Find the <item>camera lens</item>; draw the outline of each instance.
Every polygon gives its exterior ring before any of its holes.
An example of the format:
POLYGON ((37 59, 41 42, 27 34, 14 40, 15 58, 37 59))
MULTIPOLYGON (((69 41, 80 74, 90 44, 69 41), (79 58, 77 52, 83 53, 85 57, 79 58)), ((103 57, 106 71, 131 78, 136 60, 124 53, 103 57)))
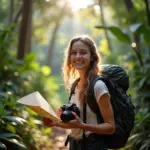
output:
POLYGON ((60 117, 62 121, 67 122, 71 120, 75 119, 74 114, 73 116, 72 111, 64 111, 60 117))
POLYGON ((75 103, 67 103, 69 104, 64 104, 64 105, 59 108, 61 108, 63 112, 61 116, 60 117, 61 120, 65 122, 75 119, 74 115, 71 113, 74 112, 80 117, 80 111, 78 107, 77 107, 75 103))

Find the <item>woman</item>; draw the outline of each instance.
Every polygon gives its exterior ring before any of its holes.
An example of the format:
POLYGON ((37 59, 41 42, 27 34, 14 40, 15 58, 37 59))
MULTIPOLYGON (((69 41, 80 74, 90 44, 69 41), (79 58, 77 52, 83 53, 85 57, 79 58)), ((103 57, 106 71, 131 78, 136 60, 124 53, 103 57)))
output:
MULTIPOLYGON (((70 138, 70 145, 69 150, 80 150, 82 145, 85 150, 106 150, 107 148, 104 143, 103 139, 99 140, 97 134, 110 134, 114 133, 115 129, 114 117, 112 107, 110 101, 110 96, 107 88, 104 82, 100 80, 96 82, 94 88, 94 92, 99 108, 101 114, 104 122, 100 124, 97 124, 97 120, 96 116, 90 109, 88 105, 86 105, 87 110, 86 113, 87 118, 86 119, 86 123, 83 123, 83 103, 86 102, 86 98, 89 85, 91 78, 102 73, 102 69, 100 67, 101 62, 101 58, 96 48, 95 44, 91 38, 87 36, 79 36, 72 39, 69 44, 68 48, 66 50, 64 62, 62 69, 65 83, 66 87, 69 88, 71 82, 78 78, 80 79, 75 89, 75 94, 71 98, 70 102, 75 103, 79 107, 81 114, 80 119, 74 112, 75 120, 64 123, 63 122, 55 124, 52 124, 50 120, 46 118, 43 118, 44 124, 50 127, 55 126, 53 125, 64 128, 71 129, 70 138), (83 131, 85 131, 84 144, 83 143, 83 131)), ((61 111, 59 111, 59 115, 61 115, 61 111)))

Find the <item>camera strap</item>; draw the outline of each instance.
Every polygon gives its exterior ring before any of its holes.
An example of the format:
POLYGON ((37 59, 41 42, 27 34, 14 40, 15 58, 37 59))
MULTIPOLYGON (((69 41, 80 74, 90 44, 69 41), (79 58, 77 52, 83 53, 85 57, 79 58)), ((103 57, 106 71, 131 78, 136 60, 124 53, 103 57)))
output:
MULTIPOLYGON (((68 102, 70 102, 72 95, 75 94, 75 89, 77 85, 80 80, 80 78, 77 79, 77 81, 76 79, 72 85, 70 93, 69 100, 68 102)), ((86 123, 86 100, 83 104, 83 122, 86 123)), ((83 134, 82 137, 84 140, 85 136, 85 130, 83 130, 83 134)))
MULTIPOLYGON (((74 83, 73 83, 71 88, 69 97, 68 102, 69 103, 73 94, 75 94, 75 89, 80 79, 79 77, 78 79, 76 79, 74 83)), ((67 136, 67 137, 64 145, 67 146, 70 138, 70 135, 67 136)))
MULTIPOLYGON (((86 123, 86 102, 84 102, 83 105, 83 122, 86 123)), ((85 137, 85 130, 83 130, 83 135, 82 136, 84 140, 85 137)))
POLYGON ((68 102, 70 102, 72 95, 75 94, 75 89, 80 79, 81 78, 79 78, 75 80, 71 87, 70 93, 69 97, 68 102))
MULTIPOLYGON (((82 141, 81 146, 81 150, 85 150, 85 145, 87 144, 85 140, 86 136, 85 135, 85 130, 83 130, 82 141)), ((84 102, 83 105, 83 122, 86 123, 86 102, 84 102)))

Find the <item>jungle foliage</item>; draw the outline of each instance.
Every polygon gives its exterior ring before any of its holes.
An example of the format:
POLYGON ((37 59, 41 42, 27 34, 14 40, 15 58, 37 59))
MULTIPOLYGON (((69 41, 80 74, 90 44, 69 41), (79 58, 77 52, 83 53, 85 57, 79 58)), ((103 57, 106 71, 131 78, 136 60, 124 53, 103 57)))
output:
POLYGON ((150 87, 150 8, 149 10, 150 2, 147 0, 125 0, 121 1, 113 0, 102 0, 92 1, 93 3, 89 4, 87 8, 83 8, 73 12, 66 0, 54 0, 46 1, 36 0, 9 1, 1 0, 0 5, 0 78, 0 149, 23 150, 40 150, 43 148, 51 148, 53 133, 51 128, 47 128, 42 124, 41 119, 38 115, 29 109, 15 102, 21 97, 35 91, 39 91, 48 102, 56 109, 60 105, 67 102, 67 95, 63 83, 61 75, 61 66, 63 59, 63 52, 69 41, 74 35, 83 34, 88 34, 96 41, 99 50, 103 58, 103 63, 119 64, 129 73, 130 83, 129 93, 135 106, 136 119, 134 129, 125 148, 120 150, 150 150, 150 95, 149 91, 150 87))

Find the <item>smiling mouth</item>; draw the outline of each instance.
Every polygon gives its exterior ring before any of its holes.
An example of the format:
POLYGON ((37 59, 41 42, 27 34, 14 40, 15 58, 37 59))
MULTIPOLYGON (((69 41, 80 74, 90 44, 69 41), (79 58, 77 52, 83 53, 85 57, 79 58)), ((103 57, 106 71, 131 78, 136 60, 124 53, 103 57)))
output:
POLYGON ((76 64, 80 65, 84 63, 82 62, 75 62, 75 64, 76 64))
POLYGON ((75 68, 79 69, 84 67, 84 63, 75 63, 73 64, 75 68))

